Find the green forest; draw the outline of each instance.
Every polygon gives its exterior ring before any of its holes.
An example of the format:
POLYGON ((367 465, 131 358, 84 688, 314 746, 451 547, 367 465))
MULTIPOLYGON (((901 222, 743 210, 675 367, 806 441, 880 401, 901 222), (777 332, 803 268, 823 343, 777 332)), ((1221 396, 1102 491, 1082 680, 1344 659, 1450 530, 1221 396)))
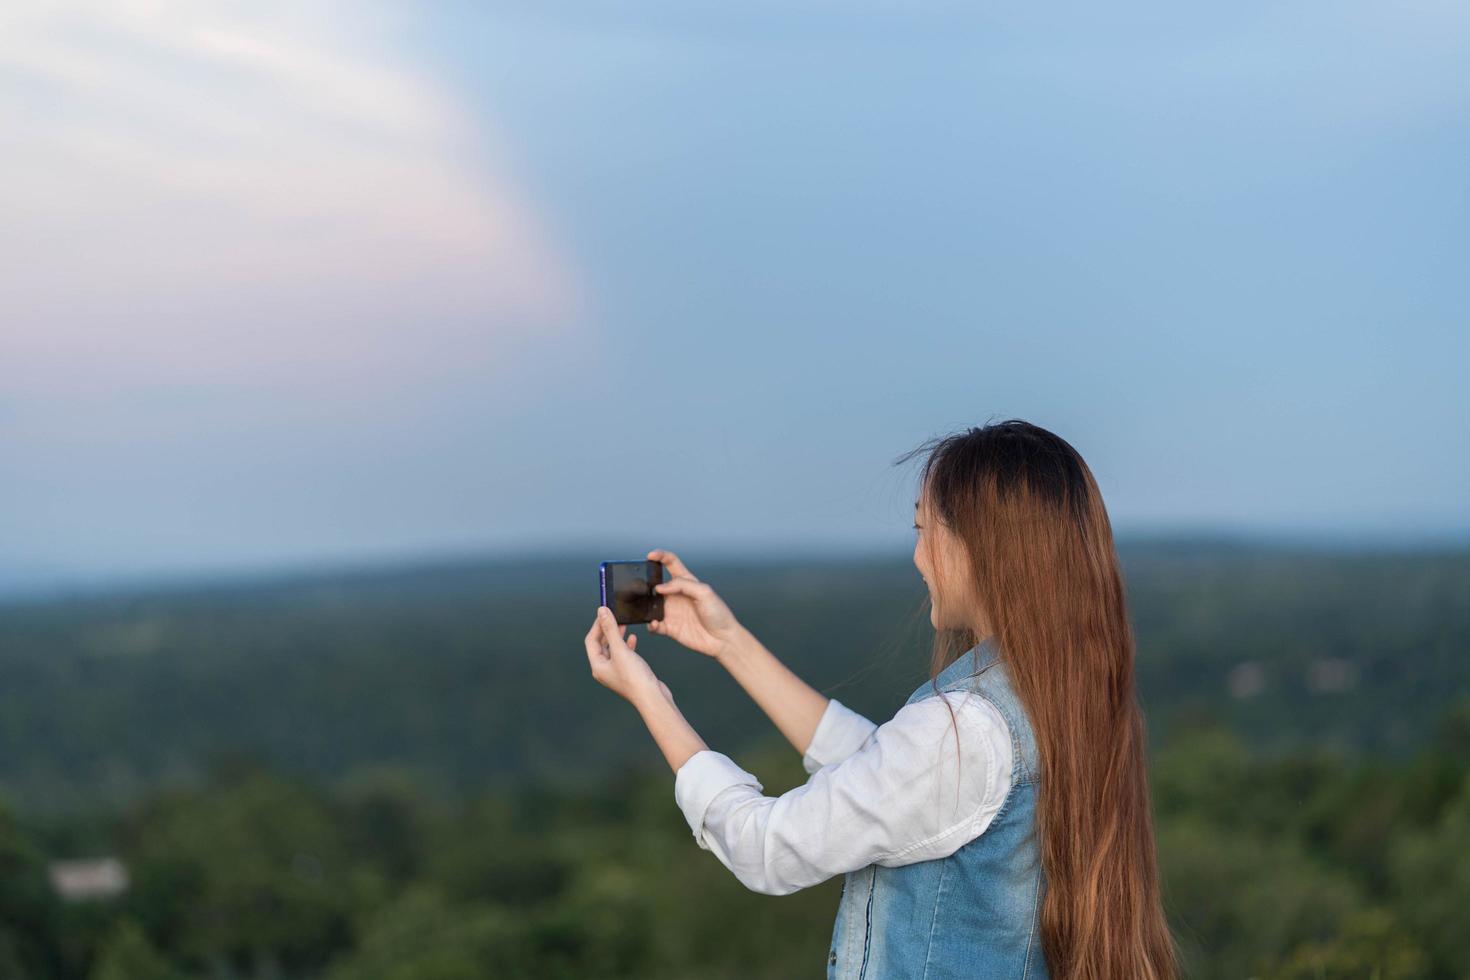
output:
MULTIPOLYGON (((779 898, 750 893, 693 839, 673 800, 673 778, 632 710, 589 678, 581 642, 598 600, 596 555, 559 555, 89 592, 0 603, 0 978, 74 979, 441 980, 489 977, 795 978, 822 975, 840 881, 779 898)), ((1309 549, 1240 541, 1127 541, 1120 547, 1138 639, 1138 675, 1149 726, 1152 785, 1168 912, 1191 978, 1470 978, 1470 657, 1470 550, 1309 549)), ((704 560, 684 555, 762 641, 821 691, 882 722, 922 680, 930 638, 923 584, 907 559, 704 560)), ((804 780, 799 758, 715 663, 646 634, 639 645, 704 739, 781 792, 804 780)))

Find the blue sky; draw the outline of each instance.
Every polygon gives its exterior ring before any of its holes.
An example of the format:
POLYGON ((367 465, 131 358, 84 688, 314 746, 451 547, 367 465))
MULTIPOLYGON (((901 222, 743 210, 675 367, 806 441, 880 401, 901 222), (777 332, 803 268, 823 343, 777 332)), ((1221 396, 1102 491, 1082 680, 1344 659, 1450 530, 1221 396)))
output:
POLYGON ((614 550, 817 547, 909 549, 913 474, 890 461, 929 436, 1014 415, 1058 431, 1089 459, 1119 531, 1206 528, 1442 539, 1470 532, 1470 403, 1461 380, 1470 357, 1470 15, 1453 3, 1032 6, 770 3, 248 4, 136 2, 13 5, 0 20, 0 418, 0 578, 149 574, 530 547, 614 550))

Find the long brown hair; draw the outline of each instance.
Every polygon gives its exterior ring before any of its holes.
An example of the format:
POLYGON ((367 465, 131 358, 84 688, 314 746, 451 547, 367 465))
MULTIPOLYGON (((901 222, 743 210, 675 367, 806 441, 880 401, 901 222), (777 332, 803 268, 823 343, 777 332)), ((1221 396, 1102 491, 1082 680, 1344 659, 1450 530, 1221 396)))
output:
MULTIPOLYGON (((1037 830, 1046 888, 1040 923, 1044 952, 1054 980, 1174 980, 1179 966, 1162 903, 1146 769, 1145 724, 1134 683, 1135 643, 1109 518, 1091 472, 1076 449, 1055 434, 1024 421, 1013 419, 934 439, 899 458, 899 463, 926 452, 919 491, 932 512, 963 543, 975 591, 1012 686, 1028 713, 1040 755, 1037 830)), ((939 629, 930 666, 931 678, 981 639, 972 629, 939 629)))

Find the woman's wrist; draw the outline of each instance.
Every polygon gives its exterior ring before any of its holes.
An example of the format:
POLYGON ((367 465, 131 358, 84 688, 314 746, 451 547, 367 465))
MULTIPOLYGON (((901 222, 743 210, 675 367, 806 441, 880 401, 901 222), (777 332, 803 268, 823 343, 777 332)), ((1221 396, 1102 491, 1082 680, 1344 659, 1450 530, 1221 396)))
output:
POLYGON ((673 705, 672 693, 662 681, 655 680, 652 684, 647 685, 629 695, 628 700, 640 715, 645 715, 651 710, 673 705))
POLYGON ((705 750, 707 746, 679 710, 667 688, 660 684, 655 688, 645 691, 633 702, 650 733, 673 771, 677 772, 688 759, 698 751, 705 750))
POLYGON ((748 660, 752 652, 760 646, 759 641, 743 626, 737 625, 734 633, 724 646, 715 656, 716 661, 728 670, 743 661, 748 660))

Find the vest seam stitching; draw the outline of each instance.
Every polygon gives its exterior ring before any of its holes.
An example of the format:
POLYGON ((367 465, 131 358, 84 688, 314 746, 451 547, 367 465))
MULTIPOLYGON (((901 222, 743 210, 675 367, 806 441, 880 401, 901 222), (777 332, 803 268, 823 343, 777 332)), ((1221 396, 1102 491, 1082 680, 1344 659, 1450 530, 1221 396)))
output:
POLYGON ((934 908, 931 919, 931 928, 926 949, 926 956, 923 974, 920 980, 927 980, 932 956, 934 941, 934 936, 938 921, 938 912, 941 905, 945 882, 949 868, 950 860, 946 858, 941 865, 939 883, 937 887, 934 908))
POLYGON ((873 866, 873 870, 871 875, 865 911, 864 934, 864 949, 859 971, 858 980, 862 980, 866 975, 866 968, 868 964, 872 934, 872 923, 871 918, 873 902, 876 889, 876 866, 873 866))
MULTIPOLYGON (((858 962, 861 969, 862 960, 857 955, 858 936, 855 928, 849 928, 847 938, 846 959, 849 969, 854 961, 858 962)), ((876 886, 875 873, 869 868, 869 876, 868 887, 870 891, 876 886)), ((863 937, 866 942, 867 921, 863 925, 863 937)), ((855 923, 849 923, 850 926, 855 926, 855 923)))
POLYGON ((1035 877, 1035 885, 1033 891, 1033 905, 1030 928, 1028 934, 1028 944, 1024 963, 1022 980, 1029 976, 1031 961, 1031 952, 1033 948, 1037 927, 1037 913, 1039 900, 1041 875, 1039 869, 1035 877))

